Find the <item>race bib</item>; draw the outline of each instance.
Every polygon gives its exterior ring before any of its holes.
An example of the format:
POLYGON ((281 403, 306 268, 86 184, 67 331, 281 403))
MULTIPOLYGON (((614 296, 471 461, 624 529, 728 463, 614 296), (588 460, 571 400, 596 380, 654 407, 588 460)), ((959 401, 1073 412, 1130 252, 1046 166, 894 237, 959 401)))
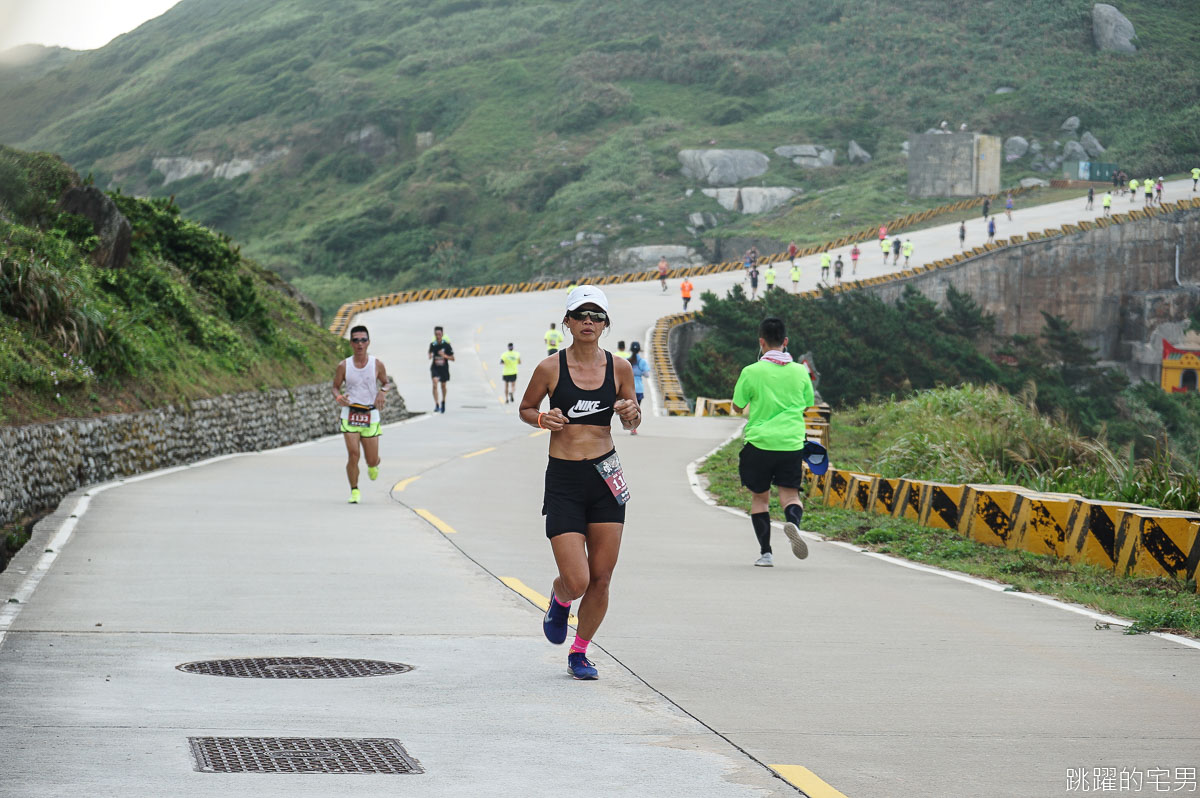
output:
POLYGON ((435 366, 440 367, 445 365, 447 361, 446 361, 445 357, 439 356, 435 356, 433 361, 435 366))
POLYGON ((615 498, 619 505, 624 505, 629 501, 630 493, 624 477, 621 464, 618 456, 616 452, 594 465, 602 477, 615 498))
POLYGON ((371 423, 371 408, 360 405, 350 405, 348 414, 347 425, 357 427, 369 427, 371 423))

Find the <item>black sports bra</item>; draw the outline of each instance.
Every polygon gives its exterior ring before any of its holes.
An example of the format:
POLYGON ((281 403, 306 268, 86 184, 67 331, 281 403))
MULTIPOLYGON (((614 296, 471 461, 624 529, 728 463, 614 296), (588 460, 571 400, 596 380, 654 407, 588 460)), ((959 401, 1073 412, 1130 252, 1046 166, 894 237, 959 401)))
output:
POLYGON ((557 384, 550 396, 550 407, 560 409, 570 420, 569 424, 582 424, 609 427, 613 414, 613 405, 617 397, 616 390, 612 354, 606 351, 606 364, 604 382, 598 389, 584 390, 575 385, 571 377, 567 363, 566 350, 559 350, 559 374, 557 384))

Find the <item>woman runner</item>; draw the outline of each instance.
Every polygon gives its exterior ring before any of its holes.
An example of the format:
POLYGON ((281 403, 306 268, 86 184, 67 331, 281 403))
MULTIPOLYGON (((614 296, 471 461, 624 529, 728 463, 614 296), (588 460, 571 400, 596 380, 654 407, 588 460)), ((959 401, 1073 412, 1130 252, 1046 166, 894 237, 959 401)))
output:
POLYGON ((607 611, 610 580, 618 558, 628 494, 609 428, 615 413, 625 429, 637 429, 642 419, 635 395, 633 371, 629 361, 617 359, 599 347, 599 335, 611 327, 606 296, 596 286, 582 285, 569 294, 563 325, 572 335, 572 345, 537 365, 520 405, 520 417, 526 424, 551 431, 543 507, 548 536, 559 572, 554 582, 542 629, 550 643, 563 644, 572 601, 583 596, 579 606, 577 634, 568 654, 568 671, 575 679, 597 679, 597 669, 586 657, 587 649, 607 611), (549 411, 538 412, 543 399, 549 397, 549 411))

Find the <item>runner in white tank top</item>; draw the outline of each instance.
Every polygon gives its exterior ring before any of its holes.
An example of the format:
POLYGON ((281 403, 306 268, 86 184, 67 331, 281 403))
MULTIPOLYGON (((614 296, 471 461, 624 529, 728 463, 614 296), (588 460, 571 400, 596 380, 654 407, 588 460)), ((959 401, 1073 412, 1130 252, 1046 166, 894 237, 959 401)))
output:
POLYGON ((351 329, 350 338, 354 352, 353 356, 338 363, 333 380, 333 400, 342 408, 340 425, 348 453, 346 472, 351 488, 349 503, 359 503, 361 496, 358 486, 360 452, 365 455, 369 479, 377 479, 379 462, 380 410, 385 404, 388 380, 383 362, 367 354, 369 334, 365 326, 358 325, 351 329), (347 392, 341 392, 344 383, 347 392))

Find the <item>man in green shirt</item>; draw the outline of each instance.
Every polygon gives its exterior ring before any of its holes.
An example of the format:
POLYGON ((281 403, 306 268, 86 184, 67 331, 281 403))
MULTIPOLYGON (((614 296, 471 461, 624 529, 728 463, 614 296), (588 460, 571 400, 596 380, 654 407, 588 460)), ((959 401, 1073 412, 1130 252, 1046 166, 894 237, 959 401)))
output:
POLYGON ((798 531, 803 511, 799 493, 803 478, 804 449, 807 443, 804 410, 814 404, 814 392, 809 372, 804 365, 794 362, 786 351, 787 339, 784 322, 777 318, 766 318, 759 327, 760 360, 742 370, 734 389, 733 404, 737 413, 749 407, 748 421, 743 431, 745 443, 739 457, 739 478, 752 495, 751 521, 760 546, 760 556, 755 566, 773 567, 768 506, 771 484, 775 483, 786 520, 784 531, 791 543, 794 555, 802 560, 808 555, 807 545, 798 531))
POLYGON ((776 279, 776 272, 773 264, 769 264, 764 272, 764 279, 767 293, 769 293, 774 287, 776 279))
POLYGON ((798 284, 801 278, 801 271, 798 265, 795 265, 794 260, 790 270, 790 277, 793 287, 793 292, 794 294, 798 292, 798 284))
POLYGON ((1191 173, 1193 180, 1193 192, 1197 192, 1197 183, 1200 182, 1200 167, 1195 167, 1191 169, 1191 173))
POLYGON ((554 322, 551 322, 548 330, 544 337, 547 348, 547 354, 551 355, 556 354, 564 338, 563 334, 557 330, 554 322))
POLYGON ((520 353, 514 350, 514 344, 510 342, 507 346, 507 350, 501 353, 502 375, 505 388, 505 403, 515 402, 515 387, 520 361, 520 353))

